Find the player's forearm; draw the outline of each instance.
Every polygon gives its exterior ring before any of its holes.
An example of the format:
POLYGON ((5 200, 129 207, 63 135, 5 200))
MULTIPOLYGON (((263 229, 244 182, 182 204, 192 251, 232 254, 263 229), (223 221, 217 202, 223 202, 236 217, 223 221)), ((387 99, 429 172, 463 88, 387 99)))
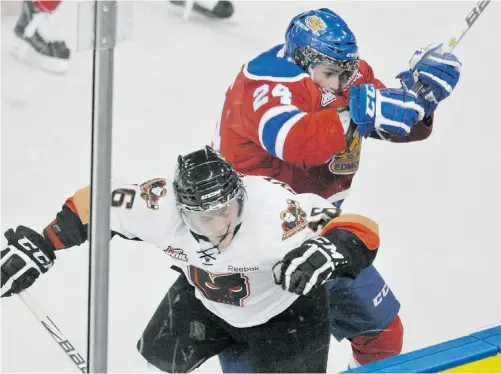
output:
MULTIPOLYGON (((430 136, 433 129, 433 114, 431 117, 427 117, 412 127, 409 135, 405 136, 401 136, 386 134, 384 134, 386 140, 396 143, 403 143, 419 141, 426 139, 430 136)), ((377 89, 383 89, 387 87, 378 79, 373 77, 372 72, 367 82, 375 85, 377 89)), ((381 139, 380 135, 375 132, 371 134, 372 139, 373 138, 381 139)))
POLYGON ((379 227, 377 223, 371 219, 362 215, 352 214, 343 214, 330 220, 324 227, 321 233, 321 236, 328 237, 330 232, 336 229, 343 229, 351 231, 361 239, 369 250, 374 250, 378 248, 380 243, 379 232, 379 227))
POLYGON ((411 132, 406 136, 400 136, 390 135, 389 138, 390 141, 396 143, 403 143, 419 141, 426 139, 431 135, 433 128, 433 116, 431 117, 427 117, 415 125, 411 128, 411 132))
MULTIPOLYGON (((403 143, 419 141, 426 139, 430 136, 433 129, 433 115, 425 118, 412 127, 409 135, 405 136, 401 136, 386 134, 384 134, 386 140, 396 143, 403 143)), ((378 79, 371 77, 369 82, 375 85, 377 89, 383 89, 387 87, 378 79)), ((373 133, 370 137, 381 139, 377 133, 373 133)))
POLYGON ((309 113, 305 116, 291 129, 285 142, 283 156, 283 160, 302 166, 309 166, 322 165, 336 154, 345 150, 347 145, 343 127, 341 121, 335 108, 331 108, 319 112, 309 113))
POLYGON ((56 217, 43 231, 43 235, 53 246, 56 250, 68 248, 82 244, 87 240, 87 226, 89 222, 90 202, 90 188, 86 187, 77 191, 74 195, 67 199, 60 212, 57 213, 56 217))

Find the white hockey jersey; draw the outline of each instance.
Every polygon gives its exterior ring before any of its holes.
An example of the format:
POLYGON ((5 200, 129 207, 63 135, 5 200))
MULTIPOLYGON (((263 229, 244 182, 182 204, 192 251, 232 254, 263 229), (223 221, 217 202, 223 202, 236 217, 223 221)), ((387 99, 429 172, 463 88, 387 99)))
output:
POLYGON ((336 210, 329 202, 314 194, 294 194, 286 185, 271 178, 246 175, 243 179, 248 199, 244 211, 241 225, 229 246, 220 250, 190 231, 184 224, 176 207, 173 188, 170 182, 160 178, 136 185, 117 179, 112 180, 111 230, 130 239, 137 238, 155 245, 165 253, 177 267, 181 268, 191 284, 195 287, 196 297, 213 313, 235 327, 243 328, 263 324, 289 307, 299 297, 275 284, 272 269, 286 254, 306 240, 318 234, 309 224, 324 208, 331 213, 336 210))

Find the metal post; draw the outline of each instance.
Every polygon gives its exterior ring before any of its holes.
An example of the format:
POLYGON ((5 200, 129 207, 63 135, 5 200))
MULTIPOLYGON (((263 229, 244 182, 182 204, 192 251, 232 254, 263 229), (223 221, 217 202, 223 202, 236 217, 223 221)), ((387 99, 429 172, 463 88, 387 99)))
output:
POLYGON ((112 107, 114 50, 116 38, 116 1, 95 1, 93 86, 92 121, 92 148, 90 226, 89 239, 90 246, 89 277, 88 332, 88 367, 89 373, 102 373, 107 372, 108 328, 109 245, 110 235, 110 215, 111 195, 110 191, 112 131, 112 107))

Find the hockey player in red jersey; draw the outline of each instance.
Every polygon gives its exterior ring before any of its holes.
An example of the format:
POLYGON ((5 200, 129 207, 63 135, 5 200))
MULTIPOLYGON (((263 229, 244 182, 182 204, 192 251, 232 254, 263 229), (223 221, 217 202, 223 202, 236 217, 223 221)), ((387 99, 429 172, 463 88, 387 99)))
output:
MULTIPOLYGON (((358 169, 363 141, 368 137, 393 142, 408 142, 426 139, 433 131, 433 114, 439 102, 449 96, 459 80, 461 64, 454 55, 441 53, 440 44, 416 51, 410 61, 408 70, 398 74, 403 86, 397 89, 388 89, 376 78, 370 65, 359 57, 356 38, 344 21, 328 8, 304 12, 295 17, 286 30, 285 43, 272 48, 245 64, 228 90, 213 144, 241 173, 270 176, 288 184, 299 193, 312 192, 320 195, 339 208, 348 193, 354 176, 358 169), (418 96, 410 90, 417 78, 429 88, 418 96)), ((354 281, 330 281, 332 334, 338 340, 346 338, 351 341, 354 356, 353 365, 364 364, 399 354, 401 350, 403 338, 403 327, 398 314, 400 304, 375 268, 370 266, 354 281), (382 292, 386 295, 381 301, 376 297, 382 292)), ((246 352, 243 346, 240 350, 227 351, 219 356, 224 372, 246 372, 246 352)))

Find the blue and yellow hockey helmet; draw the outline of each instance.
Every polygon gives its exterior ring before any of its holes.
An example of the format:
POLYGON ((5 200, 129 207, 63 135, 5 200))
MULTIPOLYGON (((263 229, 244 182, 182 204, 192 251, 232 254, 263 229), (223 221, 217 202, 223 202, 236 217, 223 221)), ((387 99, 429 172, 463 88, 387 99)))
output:
POLYGON ((344 76, 344 80, 351 78, 358 71, 359 61, 358 46, 355 36, 343 19, 334 12, 326 8, 321 9, 306 11, 294 17, 291 21, 285 33, 285 55, 306 71, 321 63, 328 63, 338 66, 345 72, 344 76))

